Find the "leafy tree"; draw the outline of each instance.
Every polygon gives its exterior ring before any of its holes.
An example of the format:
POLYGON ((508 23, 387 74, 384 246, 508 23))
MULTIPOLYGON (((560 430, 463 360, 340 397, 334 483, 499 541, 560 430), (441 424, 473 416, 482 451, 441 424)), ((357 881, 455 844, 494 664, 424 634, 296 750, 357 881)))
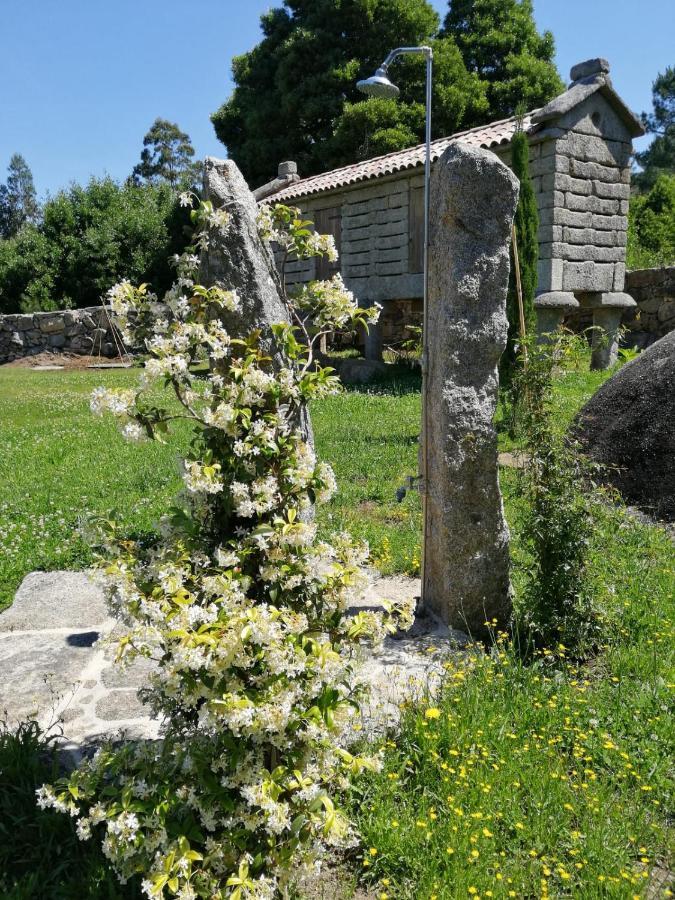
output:
POLYGON ((642 152, 636 153, 636 160, 643 170, 634 177, 634 183, 642 190, 649 190, 655 183, 658 177, 663 174, 675 174, 675 67, 671 66, 658 75, 652 86, 653 110, 651 114, 643 113, 643 122, 648 132, 655 136, 649 148, 642 152))
POLYGON ((137 280, 150 283, 153 290, 160 291, 166 288, 173 278, 168 259, 172 253, 182 250, 186 242, 187 213, 179 207, 174 193, 168 185, 120 185, 109 178, 91 180, 87 186, 74 185, 46 202, 42 222, 38 225, 26 225, 14 238, 0 243, 0 309, 5 312, 25 311, 96 305, 110 286, 130 271, 137 280))
POLYGON ((236 87, 231 97, 212 117, 216 134, 251 184, 260 184, 273 177, 281 159, 295 159, 304 175, 418 143, 424 136, 424 59, 410 58, 396 62, 395 79, 402 91, 397 102, 366 100, 357 90, 356 81, 371 74, 393 47, 433 42, 435 60, 433 125, 435 137, 455 131, 465 123, 485 120, 489 113, 484 90, 477 76, 468 73, 451 38, 436 38, 440 19, 428 0, 284 0, 284 5, 261 16, 263 39, 253 50, 233 59, 233 74, 236 87))
POLYGON ((675 261, 675 175, 662 175, 658 176, 651 190, 646 194, 633 197, 630 202, 627 258, 628 268, 639 268, 663 265, 672 265, 675 261))
POLYGON ((513 115, 520 104, 529 109, 540 107, 562 91, 564 87, 553 60, 555 51, 554 38, 550 31, 539 34, 534 20, 532 0, 450 0, 449 9, 444 22, 443 34, 454 38, 468 70, 477 73, 486 84, 490 118, 497 119, 513 115))
POLYGON ((151 183, 167 183, 174 189, 194 187, 200 171, 200 164, 193 162, 195 152, 188 134, 180 130, 178 125, 162 118, 157 118, 143 139, 144 148, 141 153, 141 161, 133 168, 133 177, 137 183, 144 181, 151 183))
MULTIPOLYGON (((535 324, 535 314, 534 301, 537 284, 537 266, 539 254, 538 235, 539 220, 536 200, 529 169, 529 142, 523 131, 519 129, 512 141, 512 169, 520 182, 519 199, 514 220, 519 263, 526 333, 531 333, 535 324)), ((517 347, 520 342, 520 319, 515 271, 515 262, 512 252, 509 291, 507 299, 508 333, 507 346, 502 358, 501 375, 508 383, 513 367, 517 361, 517 347)))
POLYGON ((8 165, 8 175, 6 183, 0 186, 0 237, 8 238, 16 234, 24 224, 37 222, 39 215, 39 208, 32 173, 24 157, 19 154, 13 154, 8 165))

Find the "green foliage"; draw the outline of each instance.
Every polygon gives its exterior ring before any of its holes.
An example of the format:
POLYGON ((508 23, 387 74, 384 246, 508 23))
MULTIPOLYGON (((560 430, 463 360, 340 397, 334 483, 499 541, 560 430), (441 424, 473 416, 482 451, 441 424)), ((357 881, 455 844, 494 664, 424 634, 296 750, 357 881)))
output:
MULTIPOLYGON (((526 334, 531 333, 535 325, 534 299, 537 285, 537 266, 539 253, 538 236, 539 218, 534 190, 529 170, 529 145, 527 137, 522 131, 517 131, 512 141, 512 169, 520 183, 519 199, 514 220, 519 261, 526 334)), ((511 267, 507 300, 508 332, 507 345, 500 364, 500 376, 507 384, 518 357, 517 347, 520 335, 520 323, 514 253, 511 248, 511 267)))
POLYGON ((657 177, 648 193, 635 196, 630 200, 627 254, 627 264, 630 269, 645 268, 666 265, 672 265, 675 260, 675 174, 669 175, 662 174, 657 177))
POLYGON ((155 289, 163 290, 172 281, 168 259, 171 254, 182 250, 186 242, 187 215, 180 208, 173 192, 168 186, 118 184, 109 178, 91 180, 86 187, 74 185, 45 202, 41 224, 27 225, 12 239, 0 242, 0 312, 27 311, 96 305, 110 284, 126 274, 140 281, 150 282, 155 289))
POLYGON ((357 79, 370 75, 394 46, 432 43, 434 50, 434 135, 440 136, 489 117, 484 91, 477 76, 468 73, 451 38, 435 38, 440 18, 426 0, 285 0, 283 6, 261 16, 263 39, 253 50, 233 60, 234 94, 212 117, 216 133, 251 184, 260 184, 275 176, 280 160, 295 159, 304 175, 414 144, 424 137, 425 64, 422 58, 409 58, 396 62, 395 79, 402 93, 397 103, 364 99, 355 86, 357 79))
POLYGON ((141 153, 141 161, 133 168, 133 178, 138 183, 142 181, 157 184, 169 184, 173 190, 179 189, 186 190, 194 188, 201 172, 201 164, 192 161, 195 152, 188 134, 182 131, 177 124, 161 118, 157 118, 143 139, 144 148, 141 153))
MULTIPOLYGON (((122 883, 138 872, 146 896, 237 900, 286 896, 300 866, 333 847, 352 844, 351 827, 335 803, 336 791, 361 771, 376 768, 377 760, 353 755, 350 723, 362 693, 351 677, 355 645, 374 640, 412 619, 404 604, 385 604, 394 617, 366 611, 344 615, 367 582, 361 568, 369 549, 340 534, 331 545, 316 539, 316 525, 303 520, 303 510, 328 501, 337 487, 330 465, 318 462, 303 429, 305 401, 337 392, 339 383, 329 370, 312 365, 312 346, 322 330, 377 316, 377 309, 363 310, 339 282, 315 282, 298 298, 287 298, 292 321, 271 325, 280 362, 278 368, 261 344, 259 329, 237 338, 226 331, 218 314, 237 311, 241 302, 234 290, 194 283, 199 267, 198 249, 229 224, 229 213, 205 201, 190 213, 197 233, 191 247, 176 260, 177 279, 158 314, 156 296, 126 280, 110 289, 108 297, 122 334, 149 351, 141 379, 134 390, 94 389, 90 405, 94 414, 112 413, 128 441, 166 440, 176 420, 189 420, 193 433, 190 452, 182 462, 183 491, 163 518, 161 539, 151 546, 129 538, 108 515, 100 560, 110 609, 128 629, 117 638, 117 659, 152 658, 160 664, 142 698, 162 721, 162 742, 105 747, 65 780, 38 789, 37 804, 78 816, 78 833, 85 841, 96 834, 122 883), (154 381, 170 387, 174 403, 158 405, 150 395, 154 381)), ((291 208, 262 212, 261 227, 302 258, 336 254, 332 239, 323 240, 291 208)))
POLYGON ((54 812, 38 810, 35 800, 35 791, 44 782, 54 779, 59 773, 59 759, 53 743, 34 722, 26 723, 10 733, 0 721, 0 895, 6 900, 70 900, 75 897, 85 900, 134 900, 141 896, 136 880, 121 888, 99 848, 78 839, 73 821, 54 812))
POLYGON ((529 574, 523 598, 517 611, 518 628, 524 651, 529 653, 532 647, 554 647, 560 642, 577 652, 583 652, 595 645, 599 636, 599 622, 588 577, 588 549, 593 526, 593 503, 584 490, 588 468, 579 452, 555 427, 552 401, 555 370, 565 363, 565 354, 577 355, 576 345, 585 338, 559 331, 545 343, 527 342, 527 360, 517 366, 514 380, 520 404, 520 422, 529 459, 524 472, 523 486, 528 505, 523 527, 524 544, 530 555, 529 574))
POLYGON ((353 805, 364 844, 361 874, 372 885, 374 897, 386 895, 397 900, 480 898, 583 898, 589 900, 668 896, 665 860, 672 858, 672 673, 675 660, 675 596, 671 588, 675 549, 662 529, 636 524, 618 510, 608 510, 596 524, 593 564, 612 590, 612 639, 590 664, 575 664, 562 649, 540 654, 528 665, 500 634, 491 650, 447 658, 445 686, 432 703, 413 704, 404 712, 401 733, 385 744, 384 769, 353 794, 353 805))
POLYGON ((675 67, 671 66, 666 68, 665 72, 658 75, 652 86, 653 110, 651 114, 643 113, 643 123, 649 133, 655 136, 650 146, 644 151, 635 154, 635 158, 643 170, 634 176, 634 183, 642 190, 649 190, 654 184, 659 175, 666 174, 675 175, 675 67))
POLYGON ((486 86, 490 119, 498 119, 513 115, 521 103, 527 110, 540 107, 565 89, 554 63, 555 48, 553 34, 548 31, 541 35, 537 31, 533 13, 532 0, 450 0, 450 8, 443 25, 443 34, 454 38, 469 72, 477 73, 486 86))
POLYGON ((39 208, 31 170, 21 154, 13 154, 8 165, 8 176, 5 184, 0 185, 0 238, 8 238, 16 235, 25 224, 34 223, 39 219, 39 208))

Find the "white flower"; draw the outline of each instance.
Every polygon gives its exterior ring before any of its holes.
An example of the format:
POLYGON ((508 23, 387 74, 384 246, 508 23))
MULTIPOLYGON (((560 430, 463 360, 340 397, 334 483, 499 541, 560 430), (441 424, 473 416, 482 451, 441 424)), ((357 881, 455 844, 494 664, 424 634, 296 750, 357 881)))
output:
POLYGON ((139 442, 143 440, 147 437, 146 433, 142 426, 136 422, 130 421, 125 424, 122 429, 122 433, 125 439, 131 442, 139 442))
POLYGON ((184 462, 183 480, 189 493, 201 493, 214 494, 222 492, 224 485, 220 475, 220 464, 202 465, 195 461, 193 462, 184 462))

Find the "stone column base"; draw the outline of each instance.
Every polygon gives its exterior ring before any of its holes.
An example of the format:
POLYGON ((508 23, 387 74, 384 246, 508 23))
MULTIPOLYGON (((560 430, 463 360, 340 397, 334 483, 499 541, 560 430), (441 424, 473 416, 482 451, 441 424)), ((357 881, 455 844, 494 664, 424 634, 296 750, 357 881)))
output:
POLYGON ((620 333, 620 326, 623 310, 636 306, 636 302, 628 294, 621 292, 614 292, 602 293, 598 292, 580 295, 582 306, 593 310, 593 321, 591 370, 605 370, 617 362, 620 333))
POLYGON ((379 323, 373 323, 368 325, 368 330, 365 334, 365 359, 375 361, 382 361, 383 357, 383 341, 382 328, 379 323))
POLYGON ((553 291, 539 294, 535 298, 534 304, 536 313, 536 325, 537 343, 544 343, 548 340, 548 336, 559 329, 567 312, 578 307, 579 303, 572 292, 553 291))

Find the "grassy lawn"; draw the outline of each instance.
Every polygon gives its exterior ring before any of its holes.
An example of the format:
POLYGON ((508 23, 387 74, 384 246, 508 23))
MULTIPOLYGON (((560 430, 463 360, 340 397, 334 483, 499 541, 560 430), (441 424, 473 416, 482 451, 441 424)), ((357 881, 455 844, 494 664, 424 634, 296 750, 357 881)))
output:
MULTIPOLYGON (((611 638, 593 661, 580 664, 559 651, 525 667, 497 634, 493 654, 479 654, 448 664, 447 686, 440 697, 406 713, 401 734, 386 747, 384 772, 361 783, 350 800, 365 846, 355 865, 377 896, 400 900, 501 897, 655 898, 669 895, 663 881, 672 869, 673 745, 672 709, 675 651, 675 549, 661 529, 635 523, 618 508, 601 511, 592 541, 590 577, 598 589, 611 638)), ((90 561, 89 549, 76 532, 81 514, 116 508, 130 531, 149 531, 179 486, 176 461, 185 433, 167 445, 125 445, 110 422, 91 418, 87 403, 90 389, 100 383, 123 386, 137 379, 135 371, 45 372, 0 368, 0 413, 4 437, 0 460, 0 603, 8 603, 24 575, 31 570, 82 567, 90 561)), ((385 572, 414 572, 419 552, 420 508, 417 493, 397 504, 394 491, 416 468, 420 381, 405 373, 385 387, 357 390, 314 404, 312 414, 319 454, 335 466, 341 492, 320 515, 323 530, 345 529, 370 541, 378 566, 385 572)), ((54 831, 50 813, 31 820, 32 785, 45 777, 41 769, 19 781, 9 763, 17 747, 0 743, 0 796, 13 784, 21 793, 0 814, 22 809, 22 828, 0 828, 0 894, 11 898, 73 896, 56 892, 61 875, 40 874, 35 856, 21 852, 22 834, 33 834, 32 843, 44 842, 51 874, 56 842, 77 879, 102 886, 80 896, 135 897, 131 886, 120 894, 106 877, 98 856, 87 856, 70 832, 54 831), (23 858, 26 880, 10 891, 2 869, 23 858)), ((607 375, 587 372, 585 366, 558 379, 555 403, 561 430, 607 375)), ((513 539, 514 580, 517 590, 523 576, 515 470, 504 470, 502 482, 513 539)), ((500 436, 502 449, 511 448, 507 435, 500 436)))
MULTIPOLYGON (((35 372, 25 368, 0 367, 0 417, 3 441, 0 450, 0 608, 10 603, 24 575, 35 569, 84 568, 91 560, 89 549, 78 535, 78 523, 84 513, 100 514, 115 508, 121 521, 133 531, 150 531, 179 487, 177 463, 181 443, 187 444, 187 434, 178 434, 171 444, 134 446, 123 442, 111 420, 93 418, 88 409, 88 395, 97 384, 121 387, 135 383, 139 374, 133 370, 102 370, 35 372)), ((403 372, 399 379, 380 388, 355 391, 314 404, 312 414, 318 451, 336 470, 340 491, 330 507, 321 509, 320 525, 327 530, 346 529, 368 541, 383 573, 417 571, 421 525, 419 496, 413 492, 399 505, 394 493, 408 475, 417 474, 417 442, 420 414, 419 379, 403 372)), ((561 378, 557 399, 561 428, 607 376, 581 371, 561 378)), ((511 446, 506 434, 501 438, 504 448, 511 446)))

